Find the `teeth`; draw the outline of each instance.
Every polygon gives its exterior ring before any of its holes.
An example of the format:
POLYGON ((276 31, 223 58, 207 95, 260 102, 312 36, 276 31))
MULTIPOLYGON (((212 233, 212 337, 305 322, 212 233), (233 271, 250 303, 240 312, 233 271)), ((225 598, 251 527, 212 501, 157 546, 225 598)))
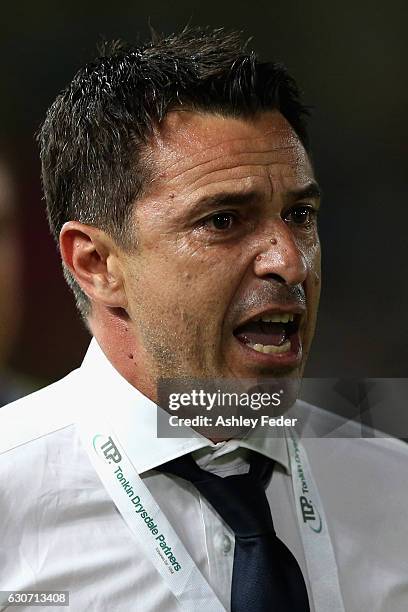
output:
POLYGON ((246 345, 258 352, 268 354, 276 354, 288 352, 291 348, 291 344, 290 340, 288 340, 280 346, 274 345, 250 344, 246 345))
POLYGON ((290 313, 275 313, 277 314, 266 315, 259 317, 257 320, 265 322, 281 322, 286 323, 289 321, 293 322, 294 318, 294 314, 290 313))

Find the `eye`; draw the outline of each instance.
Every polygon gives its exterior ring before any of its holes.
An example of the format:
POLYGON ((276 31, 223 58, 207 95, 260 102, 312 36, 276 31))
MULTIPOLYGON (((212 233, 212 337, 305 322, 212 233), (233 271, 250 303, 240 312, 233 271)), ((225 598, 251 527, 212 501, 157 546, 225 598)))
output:
POLYGON ((296 225, 301 226, 307 226, 311 224, 316 216, 317 212, 312 206, 308 205, 299 205, 291 208, 285 215, 284 219, 296 225))
POLYGON ((235 220, 235 215, 227 212, 219 213, 213 215, 207 219, 206 223, 216 230, 221 231, 231 229, 232 226, 235 220))

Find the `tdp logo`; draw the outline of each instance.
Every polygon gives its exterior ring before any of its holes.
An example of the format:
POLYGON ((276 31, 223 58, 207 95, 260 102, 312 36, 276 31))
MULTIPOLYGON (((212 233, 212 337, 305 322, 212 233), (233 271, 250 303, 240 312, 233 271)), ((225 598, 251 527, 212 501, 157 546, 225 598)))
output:
POLYGON ((104 457, 111 465, 112 461, 117 464, 123 459, 118 449, 110 436, 101 446, 97 445, 97 440, 104 437, 100 434, 96 434, 93 439, 93 445, 95 450, 99 455, 101 450, 104 457))
POLYGON ((300 496, 299 499, 304 523, 307 523, 309 521, 317 521, 317 524, 310 524, 309 527, 316 533, 320 533, 322 530, 322 521, 320 515, 315 509, 310 499, 309 502, 305 496, 300 496), (316 517, 316 512, 318 513, 316 517))

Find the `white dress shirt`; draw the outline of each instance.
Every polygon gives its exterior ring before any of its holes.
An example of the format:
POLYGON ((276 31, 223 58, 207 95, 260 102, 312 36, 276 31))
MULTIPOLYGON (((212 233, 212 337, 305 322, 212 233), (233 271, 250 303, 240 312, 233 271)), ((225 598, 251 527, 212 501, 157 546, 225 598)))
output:
MULTIPOLYGON (((301 568, 310 594, 310 587, 296 514, 286 443, 282 438, 252 438, 215 444, 202 437, 162 439, 156 437, 156 406, 121 377, 93 339, 82 366, 62 380, 0 410, 0 590, 64 590, 70 592, 70 610, 77 612, 176 612, 181 608, 151 562, 146 558, 95 472, 81 443, 75 417, 77 411, 92 411, 115 420, 115 431, 129 458, 167 517, 198 567, 224 606, 229 609, 234 550, 234 534, 193 485, 180 479, 157 472, 154 467, 191 451, 201 467, 222 476, 248 471, 247 449, 257 450, 276 461, 267 494, 277 535, 294 554, 301 568)), ((351 425, 313 406, 298 401, 297 406, 306 435, 303 441, 326 515, 338 567, 339 579, 346 612, 408 612, 408 448, 405 443, 389 438, 359 438, 347 436, 351 425), (322 439, 312 436, 323 423, 334 429, 339 437, 322 439)))

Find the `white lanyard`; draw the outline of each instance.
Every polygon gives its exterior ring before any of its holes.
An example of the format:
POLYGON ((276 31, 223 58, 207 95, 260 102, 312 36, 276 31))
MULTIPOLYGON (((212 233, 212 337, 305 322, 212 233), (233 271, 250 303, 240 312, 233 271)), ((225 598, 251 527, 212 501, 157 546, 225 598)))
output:
MULTIPOLYGON (((94 468, 112 499, 147 556, 164 579, 168 587, 185 610, 189 612, 225 612, 225 609, 187 551, 159 506, 131 463, 112 428, 97 418, 90 420, 81 416, 78 422, 80 436, 94 468)), ((314 605, 316 612, 345 612, 338 580, 337 567, 324 513, 319 494, 312 476, 306 453, 295 431, 286 428, 286 437, 291 466, 292 481, 296 505, 296 510, 306 561, 314 605)))
POLYGON ((313 478, 306 452, 293 428, 286 428, 286 438, 290 460, 292 480, 297 515, 305 556, 314 605, 316 612, 345 612, 338 577, 337 566, 324 512, 316 484, 313 478))
POLYGON ((225 612, 225 609, 183 545, 173 528, 128 458, 117 437, 110 428, 97 421, 88 421, 81 417, 78 423, 81 438, 93 466, 110 496, 147 556, 162 576, 170 590, 178 600, 182 608, 189 612, 225 612))

